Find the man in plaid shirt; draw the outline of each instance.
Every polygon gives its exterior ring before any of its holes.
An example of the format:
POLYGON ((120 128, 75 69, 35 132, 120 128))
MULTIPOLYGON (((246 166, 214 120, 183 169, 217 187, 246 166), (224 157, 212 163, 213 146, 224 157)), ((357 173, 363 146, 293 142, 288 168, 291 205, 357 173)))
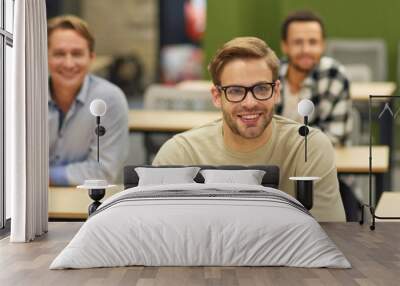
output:
MULTIPOLYGON (((280 101, 276 108, 276 113, 302 123, 304 119, 297 113, 297 106, 300 100, 309 99, 315 104, 315 112, 309 116, 309 124, 314 127, 320 128, 329 138, 334 146, 347 144, 352 127, 351 112, 351 102, 349 94, 349 81, 344 72, 344 67, 332 58, 322 56, 325 48, 325 34, 323 22, 317 15, 308 11, 298 11, 289 15, 282 24, 281 47, 286 57, 281 63, 279 74, 279 79, 281 83, 281 94, 280 101)), ((347 221, 359 221, 360 205, 352 190, 348 185, 353 178, 344 178, 339 180, 339 186, 345 210, 347 221)))
POLYGON ((322 57, 325 46, 325 33, 322 21, 317 15, 307 11, 299 11, 291 14, 287 17, 282 26, 282 39, 281 44, 282 50, 286 57, 281 63, 279 78, 281 82, 281 98, 276 113, 302 123, 303 119, 297 112, 297 104, 302 99, 309 99, 315 104, 315 111, 309 118, 309 124, 322 130, 330 139, 334 145, 341 145, 345 144, 351 131, 352 125, 350 114, 351 110, 351 101, 349 95, 349 82, 344 72, 344 67, 332 58, 322 57))

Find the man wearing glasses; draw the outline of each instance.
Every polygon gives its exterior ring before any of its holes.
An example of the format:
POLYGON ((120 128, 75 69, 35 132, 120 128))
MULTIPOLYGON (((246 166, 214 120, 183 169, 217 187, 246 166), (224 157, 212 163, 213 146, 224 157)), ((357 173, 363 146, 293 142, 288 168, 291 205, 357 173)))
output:
POLYGON ((212 165, 252 165, 267 164, 278 165, 280 169, 280 189, 294 197, 294 183, 289 180, 289 176, 318 176, 322 178, 315 183, 314 206, 311 212, 319 221, 345 221, 344 211, 338 188, 337 174, 334 159, 334 150, 328 138, 318 130, 312 128, 308 136, 309 144, 309 157, 307 163, 304 162, 304 139, 298 134, 299 124, 295 122, 279 116, 274 115, 274 109, 280 95, 280 83, 278 79, 279 61, 275 54, 262 40, 252 37, 240 37, 227 42, 216 54, 209 65, 209 69, 214 85, 211 90, 212 98, 214 105, 222 110, 222 119, 177 135, 172 138, 163 145, 153 161, 153 165, 195 165, 199 164, 212 165))

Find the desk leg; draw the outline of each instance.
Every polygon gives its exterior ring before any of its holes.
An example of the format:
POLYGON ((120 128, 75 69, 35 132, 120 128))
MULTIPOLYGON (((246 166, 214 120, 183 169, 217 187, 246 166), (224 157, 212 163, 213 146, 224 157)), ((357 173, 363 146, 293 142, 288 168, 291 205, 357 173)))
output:
POLYGON ((383 192, 384 186, 384 178, 385 174, 383 173, 376 173, 375 176, 375 197, 374 202, 372 205, 376 206, 378 203, 381 196, 383 192))
POLYGON ((90 198, 95 201, 88 207, 88 212, 89 216, 94 212, 97 210, 97 209, 101 204, 100 200, 104 197, 106 189, 89 189, 88 192, 90 198))
POLYGON ((153 145, 151 141, 150 134, 149 132, 145 132, 143 133, 144 139, 145 157, 145 164, 149 165, 151 164, 150 160, 151 152, 153 145))

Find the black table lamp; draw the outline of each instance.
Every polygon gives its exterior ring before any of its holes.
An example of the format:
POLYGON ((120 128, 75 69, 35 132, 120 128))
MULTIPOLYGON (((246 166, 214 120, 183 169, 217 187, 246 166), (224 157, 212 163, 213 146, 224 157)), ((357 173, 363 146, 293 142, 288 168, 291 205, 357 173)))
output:
MULTIPOLYGON (((304 207, 310 210, 313 206, 313 181, 321 178, 318 177, 291 177, 288 179, 296 181, 295 190, 296 199, 302 203, 304 207)), ((307 136, 309 132, 308 125, 308 116, 312 114, 314 110, 314 105, 311 100, 304 99, 299 102, 298 107, 298 112, 304 119, 304 125, 301 126, 298 131, 300 135, 304 137, 305 143, 305 164, 307 161, 307 136)))
POLYGON ((107 130, 103 127, 105 126, 100 125, 100 117, 104 116, 106 112, 107 108, 107 107, 106 103, 102 100, 100 99, 96 99, 91 102, 90 107, 90 111, 92 115, 96 117, 96 123, 97 125, 95 129, 95 133, 97 136, 97 161, 100 162, 99 159, 99 152, 100 148, 99 147, 99 137, 104 135, 106 131, 107 130))
MULTIPOLYGON (((106 180, 100 179, 92 179, 88 180, 85 180, 84 184, 77 187, 83 189, 88 189, 89 196, 94 202, 89 206, 88 211, 89 215, 96 211, 96 210, 101 204, 100 200, 104 197, 106 188, 114 186, 112 185, 108 185, 106 180)), ((97 160, 100 165, 100 142, 99 138, 105 134, 106 130, 104 126, 100 125, 100 117, 104 116, 106 112, 107 108, 106 103, 100 99, 96 99, 91 102, 90 107, 90 111, 92 115, 96 117, 96 124, 95 133, 97 136, 97 160)))
POLYGON ((308 116, 312 114, 314 111, 314 105, 312 101, 307 99, 304 99, 299 102, 298 107, 298 112, 304 119, 304 125, 299 128, 299 134, 305 138, 305 162, 307 162, 307 136, 309 132, 308 125, 308 116))

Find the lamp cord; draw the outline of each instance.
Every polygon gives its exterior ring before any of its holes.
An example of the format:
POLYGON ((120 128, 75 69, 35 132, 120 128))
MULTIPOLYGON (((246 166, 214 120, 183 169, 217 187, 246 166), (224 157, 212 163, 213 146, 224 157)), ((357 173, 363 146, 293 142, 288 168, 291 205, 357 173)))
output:
POLYGON ((97 130, 96 135, 97 133, 97 160, 99 164, 99 139, 100 135, 99 137, 100 127, 100 116, 97 116, 96 118, 97 126, 97 130))
POLYGON ((97 132, 97 160, 99 163, 99 134, 98 133, 100 132, 97 132))
POLYGON ((307 162, 307 143, 308 127, 307 129, 308 121, 308 116, 304 116, 305 133, 305 162, 307 162))

